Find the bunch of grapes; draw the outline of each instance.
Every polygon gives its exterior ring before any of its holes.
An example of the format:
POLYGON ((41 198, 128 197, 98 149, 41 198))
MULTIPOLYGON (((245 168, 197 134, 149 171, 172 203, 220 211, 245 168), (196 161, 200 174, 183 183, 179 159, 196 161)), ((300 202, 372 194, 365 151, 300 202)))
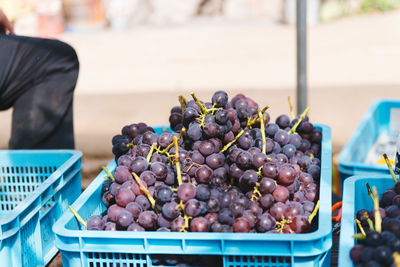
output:
POLYGON ((356 266, 366 266, 370 267, 381 266, 398 266, 400 258, 400 227, 400 181, 399 183, 393 175, 395 182, 395 186, 388 189, 383 193, 380 201, 375 188, 373 193, 367 184, 369 194, 374 203, 374 209, 370 211, 363 209, 357 211, 356 219, 359 229, 359 233, 354 236, 358 240, 358 244, 353 247, 350 252, 350 257, 356 266))
POLYGON ((227 92, 219 91, 214 93, 210 102, 202 102, 192 93, 193 100, 187 101, 180 96, 180 106, 176 106, 171 109, 169 120, 172 132, 165 131, 159 135, 150 127, 143 123, 127 125, 122 130, 122 134, 113 138, 113 151, 118 165, 103 185, 101 198, 107 209, 103 214, 90 217, 87 223, 88 230, 166 231, 185 232, 302 233, 312 231, 312 220, 318 209, 318 187, 320 175, 320 161, 317 157, 321 148, 322 133, 313 126, 306 114, 308 109, 300 117, 281 115, 272 123, 267 112, 268 106, 261 109, 255 101, 239 93, 229 101, 227 92))

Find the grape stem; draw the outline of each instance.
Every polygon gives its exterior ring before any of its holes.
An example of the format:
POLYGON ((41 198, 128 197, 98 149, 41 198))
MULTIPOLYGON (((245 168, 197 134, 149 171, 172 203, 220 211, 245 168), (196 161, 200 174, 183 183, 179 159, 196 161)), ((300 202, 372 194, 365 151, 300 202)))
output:
POLYGON ((106 172, 107 176, 106 177, 111 179, 111 180, 115 181, 115 179, 110 171, 104 166, 100 167, 106 172))
MULTIPOLYGON (((252 120, 250 116, 248 119, 248 122, 246 127, 244 128, 246 129, 250 128, 253 124, 255 124, 257 120, 259 117, 260 116, 255 116, 252 120)), ((271 106, 267 105, 261 110, 261 114, 264 114, 266 110, 270 108, 270 107, 271 106)))
POLYGON ((288 100, 290 112, 291 119, 293 120, 295 117, 294 111, 290 96, 288 96, 288 100))
MULTIPOLYGON (((159 152, 160 154, 164 154, 168 152, 174 145, 173 141, 171 144, 170 144, 164 149, 159 152)), ((183 135, 185 133, 186 129, 187 128, 183 127, 182 128, 177 139, 179 141, 183 135)))
POLYGON ((241 130, 234 139, 223 147, 220 152, 221 153, 225 152, 233 143, 235 143, 244 132, 244 130, 241 130))
POLYGON ((208 111, 195 95, 194 92, 191 92, 190 94, 194 100, 197 105, 198 105, 201 110, 201 111, 203 114, 207 114, 209 113, 208 111))
POLYGON ((258 183, 257 182, 253 189, 253 193, 251 197, 251 201, 255 201, 259 199, 258 198, 262 196, 262 195, 258 188, 260 184, 258 183))
POLYGON ((286 224, 290 223, 290 221, 285 219, 283 215, 282 216, 282 220, 277 222, 276 223, 276 228, 277 232, 282 233, 283 233, 283 229, 286 224))
POLYGON ((305 117, 306 116, 308 112, 310 107, 307 107, 303 112, 298 120, 294 126, 289 130, 288 134, 291 134, 295 132, 298 126, 305 117))
POLYGON ((151 165, 150 159, 151 161, 151 157, 155 148, 157 144, 157 142, 154 142, 151 147, 146 159, 147 159, 149 165, 150 163, 151 165))
POLYGON ((382 219, 380 212, 379 205, 379 198, 376 187, 374 185, 372 189, 373 191, 374 197, 373 202, 374 202, 375 220, 375 228, 377 232, 381 233, 382 219))
POLYGON ((154 210, 156 210, 155 203, 155 202, 154 198, 153 198, 148 190, 144 185, 142 181, 138 175, 134 172, 131 172, 135 180, 138 184, 140 188, 141 191, 145 194, 152 206, 154 210))
POLYGON ((354 234, 353 237, 354 238, 358 240, 365 240, 366 239, 366 235, 360 234, 354 234))
POLYGON ((74 215, 79 222, 87 229, 87 224, 82 218, 76 211, 73 207, 69 205, 68 207, 74 215))
POLYGON ((175 160, 177 176, 178 185, 180 185, 182 184, 182 180, 180 164, 179 159, 179 150, 177 138, 176 136, 173 136, 173 142, 175 149, 175 160))
POLYGON ((362 226, 360 221, 357 219, 355 219, 355 221, 357 224, 362 234, 365 236, 366 234, 362 226))
POLYGON ((318 211, 320 203, 320 201, 318 200, 315 207, 314 208, 313 212, 311 213, 308 219, 309 223, 311 224, 312 221, 316 215, 318 211))
POLYGON ((372 200, 373 201, 374 201, 374 197, 368 182, 367 181, 366 185, 368 192, 368 194, 372 200))
POLYGON ((258 110, 258 114, 260 121, 260 129, 262 137, 262 144, 263 142, 262 153, 265 154, 266 154, 266 142, 265 129, 263 115, 261 112, 261 110, 258 110))
POLYGON ((185 223, 183 227, 182 225, 182 229, 181 227, 180 232, 187 232, 187 229, 189 229, 189 220, 193 217, 188 216, 185 214, 184 213, 184 217, 185 223))
POLYGON ((374 226, 372 221, 369 217, 367 211, 366 213, 365 211, 364 216, 366 219, 369 226, 370 231, 371 230, 374 230, 374 226))
POLYGON ((181 114, 183 118, 183 114, 185 109, 187 105, 187 102, 184 96, 180 95, 178 98, 179 101, 181 106, 181 114))
POLYGON ((395 265, 396 266, 400 266, 400 255, 396 250, 392 255, 395 265))
POLYGON ((397 179, 394 172, 392 168, 392 166, 390 162, 386 153, 384 153, 383 156, 388 167, 391 175, 393 179, 394 183, 397 183, 397 179))

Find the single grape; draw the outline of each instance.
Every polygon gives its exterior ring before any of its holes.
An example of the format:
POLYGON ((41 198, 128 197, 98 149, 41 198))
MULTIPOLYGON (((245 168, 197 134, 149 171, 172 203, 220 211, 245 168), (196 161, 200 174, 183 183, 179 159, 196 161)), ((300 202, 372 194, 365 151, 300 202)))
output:
POLYGON ((256 227, 257 227, 257 231, 263 233, 268 231, 274 228, 276 224, 276 221, 274 217, 267 213, 265 213, 258 217, 258 221, 256 227))
POLYGON ((215 153, 206 157, 206 163, 210 168, 214 170, 223 166, 224 166, 225 162, 225 158, 224 154, 220 153, 215 153))
POLYGON ((189 216, 194 217, 198 216, 201 212, 201 205, 199 201, 195 199, 189 199, 185 204, 184 209, 185 213, 189 216))
POLYGON ((209 224, 207 220, 203 217, 197 217, 193 219, 192 219, 190 223, 190 230, 193 232, 208 232, 209 230, 209 224))
POLYGON ((117 217, 119 213, 123 210, 124 210, 124 208, 117 205, 118 204, 114 204, 110 206, 107 211, 108 219, 109 220, 113 222, 115 222, 117 221, 117 217))
POLYGON ((89 218, 87 222, 87 229, 90 230, 103 230, 104 228, 104 222, 101 216, 95 215, 89 218))
POLYGON ((151 206, 151 205, 149 201, 145 195, 140 195, 136 197, 135 202, 141 206, 143 210, 148 210, 151 206))
POLYGON ((251 227, 250 223, 246 217, 238 217, 240 218, 236 218, 232 226, 234 232, 245 233, 249 232, 251 228, 251 227))
POLYGON ((171 201, 173 194, 173 192, 171 188, 167 186, 162 186, 157 192, 157 199, 161 201, 162 202, 167 202, 171 201))
POLYGON ((128 226, 127 231, 132 231, 136 232, 139 231, 145 231, 145 229, 141 226, 138 224, 134 222, 132 224, 128 226))
POLYGON ((125 209, 118 214, 117 219, 117 223, 116 221, 117 227, 117 228, 122 229, 126 229, 133 221, 133 216, 131 212, 125 209))
POLYGON ((116 202, 119 206, 124 207, 129 203, 134 201, 135 199, 135 195, 130 189, 126 188, 122 188, 116 193, 115 200, 116 202))
POLYGON ((193 185, 189 183, 183 183, 178 187, 178 191, 177 192, 178 196, 181 200, 186 201, 195 197, 196 193, 196 191, 193 185))
POLYGON ((138 219, 139 225, 148 230, 153 230, 157 224, 157 216, 155 212, 146 210, 147 211, 144 211, 140 214, 138 219))

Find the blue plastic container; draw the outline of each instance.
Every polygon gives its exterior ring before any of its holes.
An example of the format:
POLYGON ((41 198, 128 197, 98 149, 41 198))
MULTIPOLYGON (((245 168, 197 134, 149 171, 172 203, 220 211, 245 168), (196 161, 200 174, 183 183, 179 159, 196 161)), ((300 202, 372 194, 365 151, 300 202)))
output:
POLYGON ((356 175, 345 180, 344 185, 341 226, 339 246, 339 267, 354 266, 349 255, 351 248, 356 244, 356 240, 352 237, 357 231, 357 227, 355 223, 356 215, 357 211, 361 209, 366 209, 369 211, 373 209, 373 203, 368 194, 366 186, 367 181, 371 187, 376 186, 379 196, 386 191, 386 190, 394 185, 393 178, 389 175, 356 175))
POLYGON ((44 266, 54 257, 58 250, 55 246, 55 237, 51 227, 71 203, 76 200, 81 191, 81 152, 73 150, 0 150, 0 257, 0 266, 44 266))
POLYGON ((361 174, 383 174, 385 175, 389 173, 386 165, 368 165, 364 163, 367 155, 371 148, 375 143, 380 134, 386 131, 390 136, 391 118, 391 112, 400 109, 400 99, 396 100, 391 100, 379 99, 372 104, 364 116, 360 124, 353 134, 348 142, 342 150, 338 158, 341 188, 343 188, 343 181, 348 177, 361 174))
MULTIPOLYGON (((330 127, 323 125, 317 125, 323 134, 321 157, 320 202, 320 207, 315 231, 304 234, 289 234, 237 233, 216 233, 148 232, 104 231, 100 232, 83 230, 71 212, 67 211, 56 223, 53 227, 56 237, 56 246, 60 250, 64 266, 110 266, 102 264, 124 263, 128 266, 153 266, 151 258, 153 254, 204 255, 215 255, 220 257, 224 267, 249 266, 259 267, 274 266, 330 266, 330 250, 332 245, 331 224, 331 181, 332 165, 331 136, 330 127)), ((100 214, 106 209, 100 198, 102 184, 107 173, 102 171, 74 203, 73 207, 86 221, 91 215, 100 214)), ((117 167, 113 159, 106 167, 112 171, 117 167)))

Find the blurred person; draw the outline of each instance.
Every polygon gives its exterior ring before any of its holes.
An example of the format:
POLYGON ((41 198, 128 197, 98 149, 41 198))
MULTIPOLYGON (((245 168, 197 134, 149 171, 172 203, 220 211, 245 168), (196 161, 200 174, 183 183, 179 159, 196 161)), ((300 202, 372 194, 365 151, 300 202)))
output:
POLYGON ((13 27, 6 15, 0 7, 0 110, 6 110, 13 107, 11 136, 9 143, 9 149, 74 149, 73 118, 73 95, 79 72, 79 62, 75 50, 66 43, 56 40, 18 36, 14 34, 13 27))

